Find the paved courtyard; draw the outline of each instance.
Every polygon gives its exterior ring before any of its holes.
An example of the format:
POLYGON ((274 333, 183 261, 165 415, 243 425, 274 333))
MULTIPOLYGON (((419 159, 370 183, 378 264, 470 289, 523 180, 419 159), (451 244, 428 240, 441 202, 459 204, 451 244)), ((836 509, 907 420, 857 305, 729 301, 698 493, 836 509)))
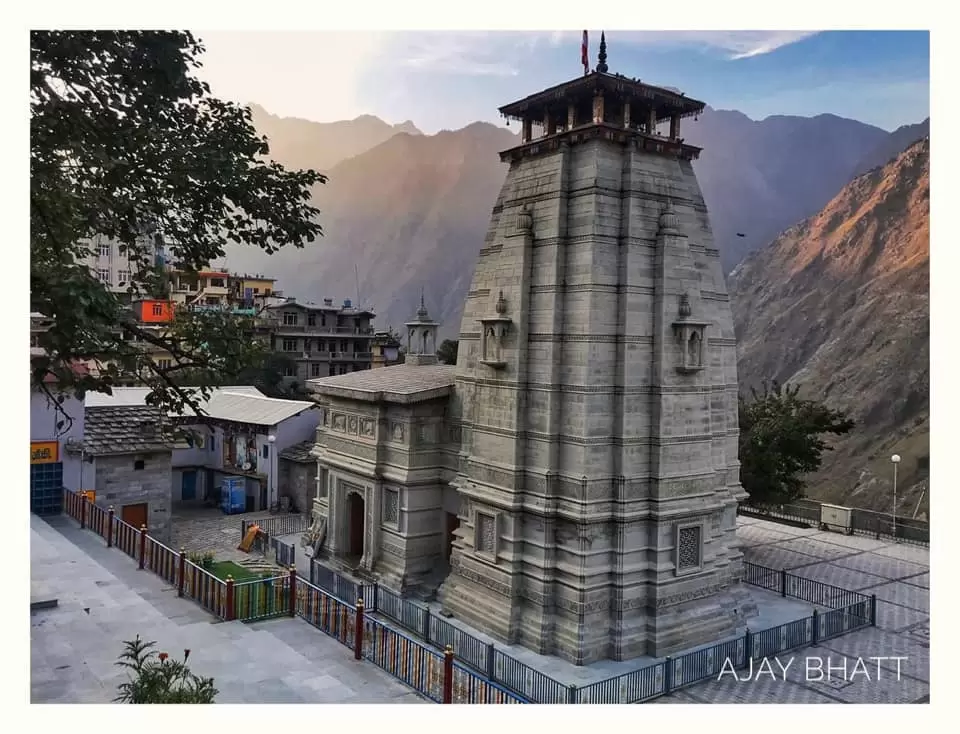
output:
POLYGON ((794 574, 877 597, 877 626, 850 633, 807 649, 780 656, 780 662, 788 669, 785 677, 774 664, 777 680, 765 675, 750 681, 735 681, 732 676, 686 688, 653 703, 920 703, 929 701, 929 548, 882 540, 800 528, 740 516, 738 532, 747 561, 769 567, 784 568, 794 574), (828 663, 834 670, 830 680, 818 680, 817 666, 822 663, 825 671, 828 663), (898 678, 896 661, 875 662, 868 659, 873 656, 903 657, 898 678), (863 666, 853 675, 858 658, 863 658, 863 666), (811 673, 807 675, 807 658, 811 658, 811 673))
POLYGON ((45 521, 31 515, 31 600, 57 598, 58 607, 31 614, 31 702, 36 703, 110 703, 126 674, 114 665, 124 641, 138 635, 158 642, 158 648, 178 657, 190 648, 189 664, 196 674, 214 677, 220 703, 425 703, 411 689, 369 663, 354 661, 349 650, 302 620, 290 618, 251 624, 220 622, 191 601, 177 597, 176 591, 150 572, 140 571, 126 554, 105 547, 102 539, 62 516, 45 521))
MULTIPOLYGON (((31 696, 33 702, 109 702, 124 675, 113 665, 124 641, 139 633, 174 655, 190 648, 190 662, 196 673, 215 677, 220 702, 288 703, 364 702, 423 703, 409 688, 371 664, 354 662, 346 649, 300 619, 282 619, 253 624, 219 622, 150 573, 139 571, 133 561, 114 549, 107 549, 100 538, 61 516, 46 522, 31 515, 32 600, 58 598, 59 607, 31 614, 31 696)), ((739 518, 739 534, 747 561, 877 596, 877 627, 861 630, 779 658, 787 673, 735 681, 732 676, 682 689, 653 703, 916 703, 929 701, 929 555, 928 548, 787 526, 750 518, 739 518), (832 680, 817 681, 807 674, 808 657, 833 667, 832 680), (896 661, 870 662, 871 656, 904 657, 898 677, 896 661), (859 657, 867 664, 855 675, 851 674, 859 657)), ((223 528, 235 527, 230 544, 237 544, 240 523, 235 516, 223 528)), ((785 603, 767 614, 777 617, 797 611, 785 603)))
MULTIPOLYGON (((172 550, 177 551, 184 547, 189 553, 213 551, 218 560, 238 562, 245 559, 262 557, 255 553, 245 553, 236 549, 241 539, 241 524, 244 519, 249 523, 272 516, 268 511, 230 515, 226 515, 216 508, 181 508, 174 509, 171 525, 171 540, 172 550)), ((273 554, 268 554, 267 560, 273 560, 273 554)))

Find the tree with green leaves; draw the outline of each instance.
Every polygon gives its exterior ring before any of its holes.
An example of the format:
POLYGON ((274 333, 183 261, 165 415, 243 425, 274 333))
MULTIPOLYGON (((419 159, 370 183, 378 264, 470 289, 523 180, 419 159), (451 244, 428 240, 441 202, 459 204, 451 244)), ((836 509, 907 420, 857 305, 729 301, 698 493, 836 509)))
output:
POLYGON ((251 321, 226 312, 179 310, 169 328, 159 332, 140 325, 123 301, 165 294, 166 269, 157 256, 162 251, 175 268, 195 273, 223 255, 227 241, 274 252, 284 246, 302 247, 323 234, 310 200, 312 187, 327 180, 314 170, 290 171, 269 160, 268 142, 254 131, 249 110, 211 96, 208 85, 193 75, 204 47, 190 33, 142 31, 34 31, 31 38, 31 310, 52 319, 52 327, 37 337, 45 355, 31 358, 31 386, 55 399, 48 386, 54 382, 62 393, 108 392, 133 378, 153 388, 150 401, 176 413, 193 407, 227 376, 259 360, 251 321), (99 238, 116 243, 132 264, 127 300, 109 291, 89 270, 87 259, 99 238), (186 371, 202 377, 200 394, 182 390, 177 376, 186 371), (156 365, 137 341, 171 353, 171 364, 156 365), (99 368, 88 373, 75 369, 75 363, 94 360, 99 368))
POLYGON ((118 685, 118 695, 115 700, 122 703, 141 704, 170 704, 187 703, 212 704, 218 692, 212 678, 204 678, 193 674, 186 664, 191 651, 185 648, 183 661, 174 660, 167 653, 154 650, 156 643, 143 641, 138 635, 133 641, 124 641, 124 650, 115 664, 129 671, 130 679, 118 685))
POLYGON ((449 365, 456 365, 458 356, 458 348, 459 344, 458 340, 451 340, 447 339, 442 341, 437 352, 438 359, 441 363, 449 365))
POLYGON ((739 451, 741 483, 750 496, 751 503, 759 505, 785 504, 802 497, 805 484, 803 475, 817 470, 821 465, 823 452, 832 449, 823 438, 828 435, 840 436, 847 433, 856 425, 842 411, 831 409, 819 402, 798 397, 799 387, 782 386, 776 382, 763 385, 762 393, 752 388, 749 400, 742 393, 739 397, 739 451))

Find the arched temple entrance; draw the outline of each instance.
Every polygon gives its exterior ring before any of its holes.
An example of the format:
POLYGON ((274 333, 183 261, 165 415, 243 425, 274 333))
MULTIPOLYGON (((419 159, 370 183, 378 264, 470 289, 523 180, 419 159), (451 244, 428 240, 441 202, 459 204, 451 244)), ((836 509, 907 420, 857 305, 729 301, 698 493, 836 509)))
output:
POLYGON ((352 492, 347 495, 347 514, 349 519, 347 545, 347 555, 351 557, 362 558, 364 550, 365 504, 360 493, 352 492))

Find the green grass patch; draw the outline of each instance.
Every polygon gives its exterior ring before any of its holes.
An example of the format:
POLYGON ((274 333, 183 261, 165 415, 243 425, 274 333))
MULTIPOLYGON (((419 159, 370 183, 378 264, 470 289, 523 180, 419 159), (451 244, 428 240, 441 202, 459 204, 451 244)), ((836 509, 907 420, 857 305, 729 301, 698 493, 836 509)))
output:
POLYGON ((221 580, 226 580, 228 575, 232 576, 235 581, 243 581, 260 578, 260 575, 249 570, 231 561, 215 561, 205 569, 221 580))

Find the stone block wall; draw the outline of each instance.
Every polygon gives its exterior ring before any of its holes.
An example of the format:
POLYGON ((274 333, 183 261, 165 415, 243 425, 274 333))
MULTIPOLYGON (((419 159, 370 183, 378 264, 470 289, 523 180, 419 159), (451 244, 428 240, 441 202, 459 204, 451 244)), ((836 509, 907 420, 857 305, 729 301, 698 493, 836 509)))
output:
POLYGON ((113 506, 117 516, 122 517, 122 506, 147 503, 148 528, 150 535, 168 544, 171 535, 172 477, 171 452, 138 455, 96 456, 94 463, 97 505, 113 506), (135 469, 135 462, 143 460, 143 469, 135 469))

